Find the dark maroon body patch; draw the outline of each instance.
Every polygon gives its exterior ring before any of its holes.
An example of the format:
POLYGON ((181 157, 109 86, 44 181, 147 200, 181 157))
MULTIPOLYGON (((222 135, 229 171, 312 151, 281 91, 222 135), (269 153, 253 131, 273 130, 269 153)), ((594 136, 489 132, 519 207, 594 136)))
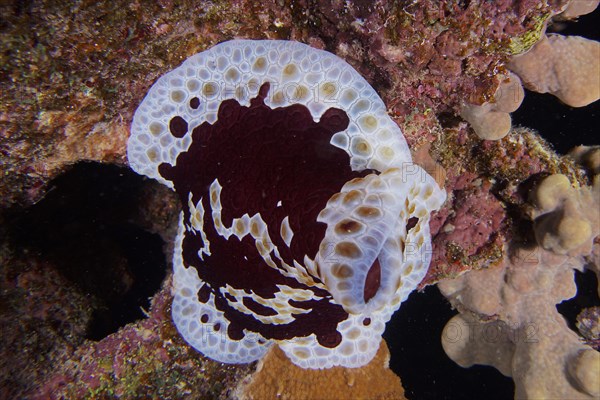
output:
MULTIPOLYGON (((317 221, 317 217, 328 201, 348 180, 364 176, 372 171, 351 171, 349 155, 345 151, 330 144, 332 135, 347 128, 349 121, 345 112, 332 107, 324 113, 319 122, 315 122, 307 108, 299 104, 272 109, 263 103, 270 86, 266 82, 249 106, 242 106, 233 98, 220 103, 217 121, 212 124, 204 122, 192 131, 192 142, 188 150, 177 157, 176 165, 160 164, 159 174, 173 183, 184 208, 184 224, 190 225, 189 194, 196 205, 201 199, 204 210, 204 232, 210 244, 211 254, 200 259, 199 252, 205 245, 200 234, 191 229, 186 231, 183 240, 183 259, 185 266, 195 268, 204 284, 198 294, 198 300, 204 304, 213 293, 216 307, 230 323, 227 333, 231 339, 238 340, 244 337, 243 329, 258 333, 268 339, 283 340, 315 334, 320 344, 326 347, 335 347, 341 340, 341 334, 336 330, 337 324, 347 318, 347 314, 340 305, 334 304, 326 290, 307 286, 281 273, 280 259, 291 265, 296 261, 302 265, 305 255, 314 260, 325 233, 326 225, 317 221), (232 305, 233 297, 221 291, 226 285, 269 299, 274 298, 279 285, 314 291, 314 298, 292 305, 311 312, 295 315, 293 322, 285 324, 264 324, 253 316, 236 310, 232 305), (216 179, 222 187, 220 195, 222 224, 230 228, 234 219, 242 216, 259 214, 266 223, 270 239, 279 252, 278 258, 272 253, 277 269, 268 265, 256 249, 255 239, 250 235, 239 238, 233 234, 227 238, 219 234, 213 223, 209 188, 216 179), (280 228, 286 215, 294 235, 289 247, 281 237, 280 228)), ((277 311, 244 297, 243 304, 258 315, 276 315, 277 311)), ((187 122, 175 116, 170 123, 173 136, 180 137, 187 122)))

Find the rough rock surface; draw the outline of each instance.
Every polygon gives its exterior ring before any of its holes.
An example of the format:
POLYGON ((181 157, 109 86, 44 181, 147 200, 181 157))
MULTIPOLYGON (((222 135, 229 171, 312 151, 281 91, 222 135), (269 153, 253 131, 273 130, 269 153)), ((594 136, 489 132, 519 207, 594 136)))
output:
POLYGON ((170 318, 170 291, 171 279, 166 279, 162 290, 154 297, 148 318, 128 326, 98 342, 87 341, 69 354, 68 360, 56 366, 39 386, 31 389, 26 395, 33 399, 92 398, 138 397, 183 398, 187 397, 224 399, 233 397, 231 390, 240 379, 252 368, 251 364, 242 367, 236 366, 225 367, 219 363, 199 357, 177 334, 170 318))
POLYGON ((561 7, 541 1, 526 6, 506 1, 499 2, 475 1, 468 4, 432 1, 320 2, 253 1, 175 2, 168 1, 151 4, 134 2, 90 3, 40 2, 6 2, 1 5, 0 46, 0 146, 2 177, 0 184, 0 201, 3 205, 34 202, 42 196, 46 181, 80 159, 123 163, 128 129, 134 110, 156 78, 179 64, 186 58, 219 42, 236 37, 298 40, 333 52, 345 59, 372 83, 399 122, 407 124, 424 113, 456 110, 467 97, 474 103, 482 102, 494 93, 498 83, 493 75, 505 59, 509 39, 532 28, 537 16, 561 7))

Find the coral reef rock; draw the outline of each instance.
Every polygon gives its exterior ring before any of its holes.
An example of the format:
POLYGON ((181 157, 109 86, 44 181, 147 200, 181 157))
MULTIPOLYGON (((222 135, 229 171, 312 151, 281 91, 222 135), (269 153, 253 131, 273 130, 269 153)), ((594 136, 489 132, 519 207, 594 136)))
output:
POLYGON ((472 128, 480 138, 488 140, 497 140, 506 136, 511 128, 511 118, 509 113, 513 112, 518 109, 524 97, 524 91, 519 77, 510 72, 503 80, 500 76, 501 81, 491 101, 478 105, 466 103, 461 110, 460 115, 471 124, 472 128))
POLYGON ((26 394, 26 398, 36 399, 115 398, 163 398, 167 399, 192 398, 231 399, 236 385, 249 371, 251 367, 227 366, 201 357, 179 338, 170 319, 171 288, 172 280, 166 278, 163 288, 153 298, 150 312, 148 318, 129 325, 97 342, 87 341, 76 349, 72 349, 63 356, 68 358, 57 366, 32 390, 26 394))
POLYGON ((514 56, 507 66, 520 77, 526 88, 539 93, 551 93, 568 105, 574 107, 582 107, 600 99, 600 43, 592 40, 577 36, 564 36, 556 34, 550 34, 545 36, 530 50, 526 53, 514 56))
POLYGON ((534 229, 537 241, 542 247, 560 254, 586 254, 591 252, 594 238, 600 234, 600 211, 597 207, 600 202, 600 186, 596 185, 590 188, 586 186, 578 189, 572 187, 570 181, 565 175, 555 174, 545 178, 540 182, 532 193, 532 201, 535 205, 531 213, 534 220, 534 229))
MULTIPOLYGON (((240 0, 135 2, 118 0, 113 2, 17 1, 0 1, 0 312, 2 326, 0 398, 134 398, 231 399, 236 393, 296 397, 346 385, 334 397, 356 397, 360 385, 366 398, 375 398, 380 388, 398 381, 387 369, 384 345, 371 363, 360 369, 300 370, 277 346, 269 351, 263 367, 244 392, 236 392, 239 381, 255 369, 255 364, 224 365, 202 356, 182 339, 172 321, 172 274, 167 273, 160 290, 154 288, 148 316, 128 321, 100 337, 89 338, 90 325, 114 326, 112 319, 101 321, 95 314, 107 303, 90 295, 60 271, 65 260, 75 265, 93 293, 109 294, 132 283, 124 256, 106 264, 100 255, 74 264, 72 254, 52 258, 25 245, 14 245, 3 231, 14 210, 47 224, 54 243, 62 241, 53 224, 81 236, 80 248, 102 249, 95 236, 73 229, 84 224, 76 217, 81 200, 67 219, 51 213, 34 218, 31 207, 61 190, 52 181, 84 160, 127 167, 127 141, 134 112, 155 81, 193 55, 233 38, 295 41, 335 54, 354 68, 384 101, 383 111, 400 127, 417 163, 428 169, 449 195, 446 204, 431 217, 432 263, 422 286, 438 283, 460 313, 444 331, 446 351, 461 365, 489 364, 515 379, 518 398, 541 396, 569 398, 598 397, 597 381, 598 315, 597 303, 580 313, 577 323, 584 339, 570 331, 554 305, 575 294, 572 269, 590 269, 600 278, 600 241, 591 220, 588 240, 570 242, 564 212, 578 221, 599 207, 589 187, 600 187, 600 154, 597 149, 580 148, 561 158, 539 134, 525 127, 508 127, 509 112, 516 104, 504 106, 506 76, 511 67, 527 88, 554 93, 569 104, 584 105, 598 98, 598 44, 587 39, 546 35, 546 27, 560 28, 564 21, 592 11, 599 1, 561 0, 445 1, 432 0, 322 1, 240 0), (550 202, 528 197, 530 190, 541 191, 556 179, 550 202), (510 257, 506 248, 519 247, 514 237, 532 245, 510 257), (274 382, 291 374, 301 379, 281 388, 274 382), (473 331, 473 340, 452 336, 455 328, 473 331), (105 267, 100 281, 88 273, 90 265, 105 267), (474 106, 470 113, 492 119, 491 125, 469 116, 464 108, 474 106), (543 245, 535 247, 534 224, 543 245), (538 254, 525 263, 521 252, 538 254)), ((134 175, 142 187, 133 207, 141 216, 117 213, 105 189, 92 194, 106 204, 102 212, 124 221, 159 234, 167 243, 140 252, 172 254, 177 230, 178 196, 166 187, 134 175)), ((440 359, 403 361, 420 374, 440 359)), ((457 397, 470 389, 468 383, 431 396, 457 397)), ((402 393, 398 385, 380 395, 399 399, 402 393)), ((108 232, 106 222, 93 219, 95 226, 108 232)), ((15 223, 14 229, 29 234, 31 229, 15 223)), ((121 228, 115 236, 122 236, 136 235, 121 228)), ((118 251, 135 250, 126 244, 118 251)))
POLYGON ((268 399, 297 400, 309 400, 313 399, 326 400, 348 399, 381 400, 387 399, 400 400, 405 399, 400 380, 388 367, 390 355, 386 344, 383 340, 379 349, 370 363, 360 368, 353 368, 335 367, 324 370, 313 370, 300 368, 292 363, 278 346, 273 346, 265 356, 258 364, 256 371, 243 382, 237 390, 237 394, 241 400, 259 400, 268 399))
POLYGON ((458 278, 439 282, 441 292, 462 312, 447 323, 442 336, 442 343, 448 356, 463 367, 479 364, 492 365, 504 374, 515 379, 515 399, 565 398, 572 399, 587 399, 600 396, 600 353, 582 343, 578 335, 569 328, 565 320, 557 311, 555 304, 575 296, 574 269, 582 269, 582 259, 561 255, 537 247, 532 249, 520 248, 503 265, 466 273, 458 278))
POLYGON ((394 116, 402 123, 429 112, 455 112, 466 98, 485 99, 494 93, 498 84, 495 76, 506 57, 506 48, 511 38, 531 32, 541 16, 562 11, 565 2, 528 1, 495 3, 486 1, 459 2, 439 1, 361 2, 301 2, 291 7, 278 0, 248 1, 185 2, 176 6, 173 2, 133 3, 127 1, 70 3, 33 1, 29 2, 3 2, 0 6, 2 18, 2 39, 0 46, 0 159, 3 176, 0 186, 0 204, 31 203, 42 197, 47 181, 82 159, 124 164, 128 127, 135 109, 152 83, 160 76, 194 54, 230 38, 282 39, 299 41, 333 52, 346 60, 374 86, 394 116))

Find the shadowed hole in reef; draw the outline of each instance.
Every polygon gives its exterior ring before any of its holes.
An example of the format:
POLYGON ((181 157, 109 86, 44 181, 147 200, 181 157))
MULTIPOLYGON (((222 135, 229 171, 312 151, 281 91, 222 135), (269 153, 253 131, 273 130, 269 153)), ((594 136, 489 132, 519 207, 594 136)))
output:
POLYGON ((12 210, 9 223, 15 248, 30 252, 34 256, 47 261, 87 296, 94 299, 90 304, 97 304, 92 313, 92 318, 86 337, 93 340, 99 340, 131 322, 144 317, 142 309, 149 309, 149 298, 158 291, 166 271, 166 260, 162 250, 163 242, 158 235, 148 233, 134 223, 138 210, 144 179, 127 168, 95 163, 79 163, 49 183, 47 195, 39 202, 23 210, 12 210))
POLYGON ((575 281, 577 288, 577 293, 575 297, 564 301, 556 305, 556 307, 559 312, 566 320, 570 328, 576 332, 578 332, 576 324, 578 314, 586 308, 600 306, 600 301, 597 290, 598 284, 596 276, 594 272, 586 269, 584 272, 575 271, 575 281))
POLYGON ((433 400, 509 399, 514 398, 514 385, 511 379, 503 375, 493 367, 476 365, 469 368, 462 368, 451 360, 445 353, 441 344, 442 331, 447 321, 456 314, 436 287, 429 286, 422 292, 413 292, 388 323, 383 335, 390 349, 391 354, 390 367, 400 377, 408 399, 433 400))

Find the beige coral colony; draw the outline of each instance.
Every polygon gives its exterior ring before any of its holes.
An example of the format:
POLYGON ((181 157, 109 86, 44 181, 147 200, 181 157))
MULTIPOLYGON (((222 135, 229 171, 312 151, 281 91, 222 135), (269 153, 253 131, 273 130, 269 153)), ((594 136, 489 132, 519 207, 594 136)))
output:
MULTIPOLYGON (((515 399, 577 399, 600 398, 600 353, 571 330, 554 305, 576 296, 577 290, 573 277, 574 270, 590 269, 600 279, 600 254, 598 238, 600 231, 600 147, 579 146, 568 155, 587 170, 589 184, 582 185, 559 172, 543 177, 530 192, 529 201, 536 246, 508 243, 503 261, 496 265, 439 282, 438 288, 460 312, 448 322, 442 336, 442 343, 448 356, 465 368, 475 364, 491 365, 515 381, 515 399), (469 332, 469 335, 457 335, 456 331, 469 332), (505 333, 494 337, 492 331, 505 333)), ((546 34, 544 24, 538 41, 530 48, 512 56, 505 76, 492 100, 481 105, 464 104, 461 114, 471 125, 476 134, 483 139, 498 140, 506 136, 511 129, 510 113, 518 108, 525 95, 521 85, 532 91, 552 94, 570 107, 584 107, 600 98, 600 43, 582 37, 546 34)), ((559 17, 568 19, 593 11, 598 1, 572 1, 559 17)), ((596 338, 600 316, 595 314, 596 338)))

